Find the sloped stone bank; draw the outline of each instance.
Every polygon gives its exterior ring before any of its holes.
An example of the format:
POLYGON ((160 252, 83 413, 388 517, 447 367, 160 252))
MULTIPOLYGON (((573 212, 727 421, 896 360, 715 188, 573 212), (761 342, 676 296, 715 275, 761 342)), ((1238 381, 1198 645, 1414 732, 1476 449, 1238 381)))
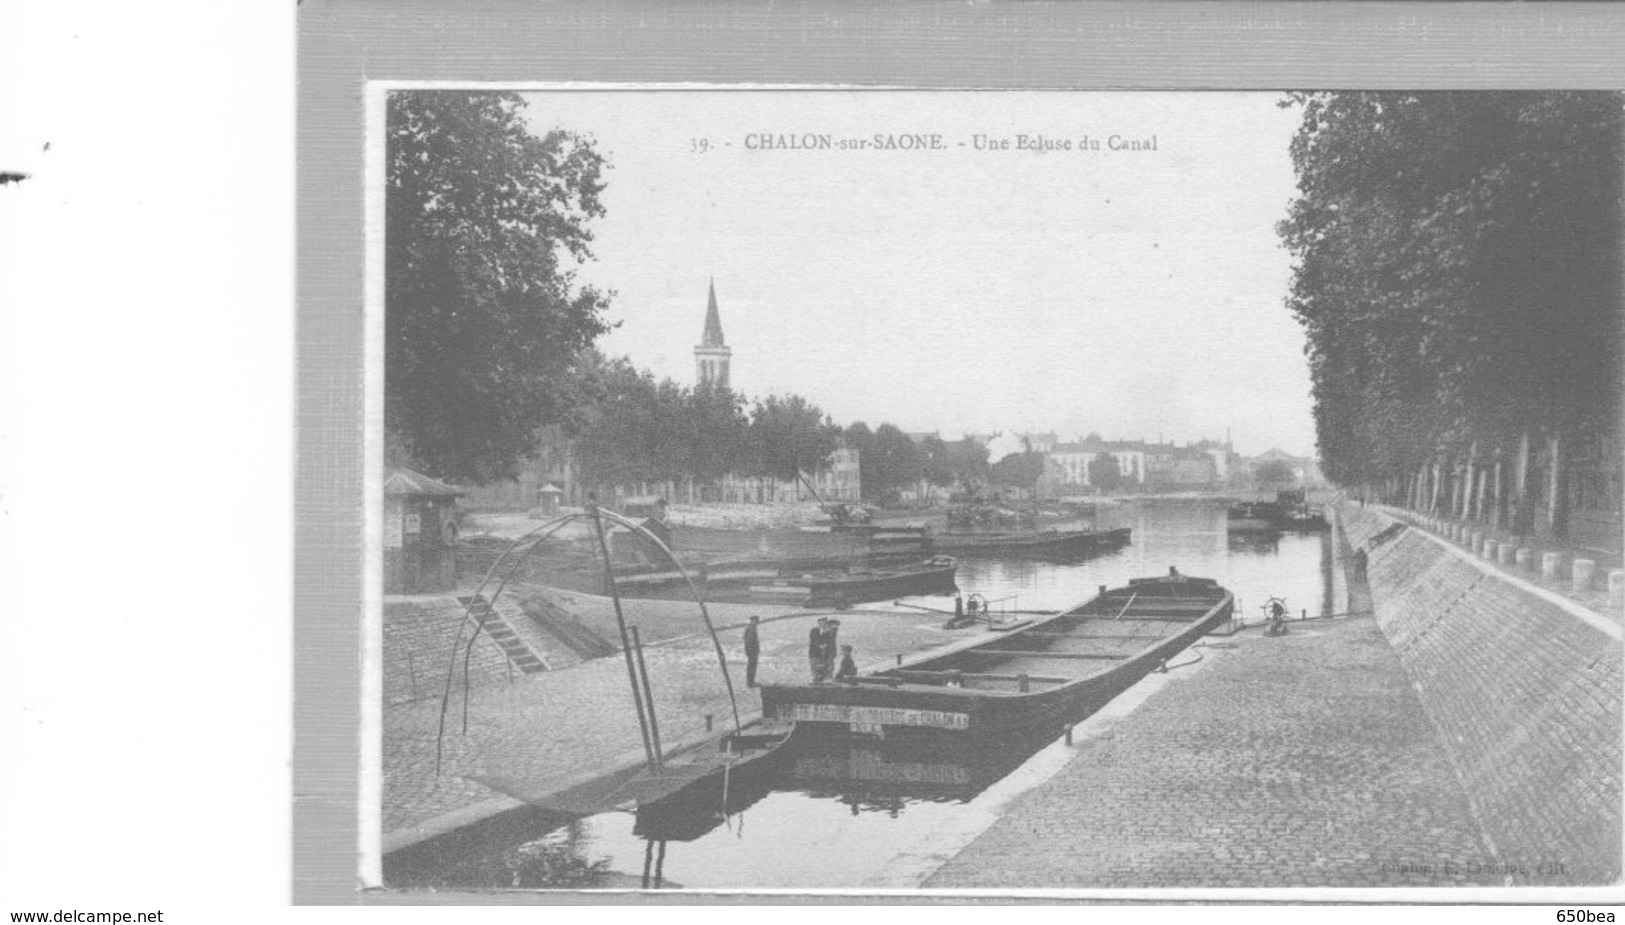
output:
POLYGON ((1513 884, 1603 884, 1618 880, 1621 861, 1621 801, 1622 647, 1615 620, 1593 617, 1542 596, 1433 537, 1376 512, 1345 504, 1338 511, 1350 545, 1367 552, 1369 585, 1379 625, 1399 657, 1450 756, 1496 862, 1513 884))

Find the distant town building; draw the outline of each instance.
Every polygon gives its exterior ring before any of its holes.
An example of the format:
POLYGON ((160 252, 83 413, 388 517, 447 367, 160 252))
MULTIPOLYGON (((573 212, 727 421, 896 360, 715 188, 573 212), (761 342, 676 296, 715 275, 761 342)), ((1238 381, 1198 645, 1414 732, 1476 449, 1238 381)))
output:
POLYGON ((1147 454, 1144 444, 1121 441, 1107 441, 1095 438, 1064 443, 1056 443, 1048 454, 1059 470, 1063 492, 1068 487, 1095 487, 1089 472, 1090 463, 1104 455, 1110 455, 1116 459, 1121 483, 1125 485, 1143 485, 1147 478, 1147 454))
POLYGON ((1297 483, 1306 486, 1317 486, 1325 483, 1316 459, 1310 457, 1294 456, 1278 448, 1271 449, 1245 461, 1248 479, 1252 479, 1258 468, 1266 463, 1280 461, 1292 469, 1297 483))
POLYGON ((701 343, 693 349, 696 360, 696 380, 699 385, 728 388, 730 379, 731 349, 726 346, 723 335, 713 279, 710 284, 707 311, 701 343))
POLYGON ((1147 455, 1146 483, 1156 489, 1185 489, 1214 486, 1217 480, 1214 461, 1205 451, 1190 447, 1176 447, 1171 444, 1153 448, 1147 455))

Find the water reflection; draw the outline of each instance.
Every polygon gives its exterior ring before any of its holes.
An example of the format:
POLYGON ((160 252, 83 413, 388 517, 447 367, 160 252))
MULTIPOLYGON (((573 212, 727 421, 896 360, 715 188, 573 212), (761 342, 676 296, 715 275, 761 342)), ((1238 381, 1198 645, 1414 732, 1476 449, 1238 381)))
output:
POLYGON ((1227 545, 1229 552, 1260 555, 1278 554, 1282 534, 1269 532, 1237 532, 1228 534, 1227 545))
POLYGON ((877 811, 895 814, 912 802, 967 802, 974 799, 1060 735, 1059 729, 1013 740, 977 741, 915 739, 901 743, 866 737, 809 737, 797 742, 786 784, 793 784, 810 797, 839 799, 854 811, 877 811))

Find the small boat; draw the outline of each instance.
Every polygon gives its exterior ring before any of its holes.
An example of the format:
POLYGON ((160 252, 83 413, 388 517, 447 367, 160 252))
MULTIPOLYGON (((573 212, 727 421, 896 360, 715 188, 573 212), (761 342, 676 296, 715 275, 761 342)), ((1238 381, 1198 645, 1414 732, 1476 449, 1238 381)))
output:
POLYGON ((782 578, 773 584, 780 587, 801 588, 806 592, 805 606, 842 608, 855 604, 917 595, 950 594, 955 591, 956 560, 949 556, 937 556, 910 566, 877 569, 865 567, 853 568, 843 573, 819 574, 782 578))
POLYGON ((1001 738, 1058 730, 1087 717, 1201 637, 1231 619, 1235 598, 1213 580, 1183 576, 1171 568, 1168 576, 1137 579, 1066 611, 957 643, 839 683, 763 686, 763 716, 820 730, 836 730, 884 736, 951 736, 1001 738))
POLYGON ((1329 529, 1329 524, 1322 513, 1306 503, 1304 493, 1299 490, 1280 491, 1275 501, 1243 502, 1231 505, 1227 510, 1227 530, 1234 532, 1315 532, 1329 529))

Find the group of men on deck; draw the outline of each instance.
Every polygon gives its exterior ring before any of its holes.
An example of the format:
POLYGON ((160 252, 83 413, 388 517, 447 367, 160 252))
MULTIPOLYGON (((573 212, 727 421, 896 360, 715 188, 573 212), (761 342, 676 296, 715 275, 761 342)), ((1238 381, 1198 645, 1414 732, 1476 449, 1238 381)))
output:
POLYGON ((832 679, 843 679, 857 675, 852 656, 852 646, 837 644, 840 621, 831 617, 821 617, 809 632, 809 665, 814 683, 820 683, 832 679), (842 662, 837 671, 835 663, 838 648, 843 655, 842 662))
MULTIPOLYGON (((855 677, 857 673, 852 645, 837 645, 840 621, 830 617, 821 617, 809 632, 808 656, 813 683, 822 683, 832 679, 840 680, 855 677), (840 666, 836 667, 837 650, 841 654, 840 666)), ((746 657, 746 679, 748 687, 758 687, 756 677, 760 656, 759 616, 753 615, 744 631, 744 649, 746 657)))

